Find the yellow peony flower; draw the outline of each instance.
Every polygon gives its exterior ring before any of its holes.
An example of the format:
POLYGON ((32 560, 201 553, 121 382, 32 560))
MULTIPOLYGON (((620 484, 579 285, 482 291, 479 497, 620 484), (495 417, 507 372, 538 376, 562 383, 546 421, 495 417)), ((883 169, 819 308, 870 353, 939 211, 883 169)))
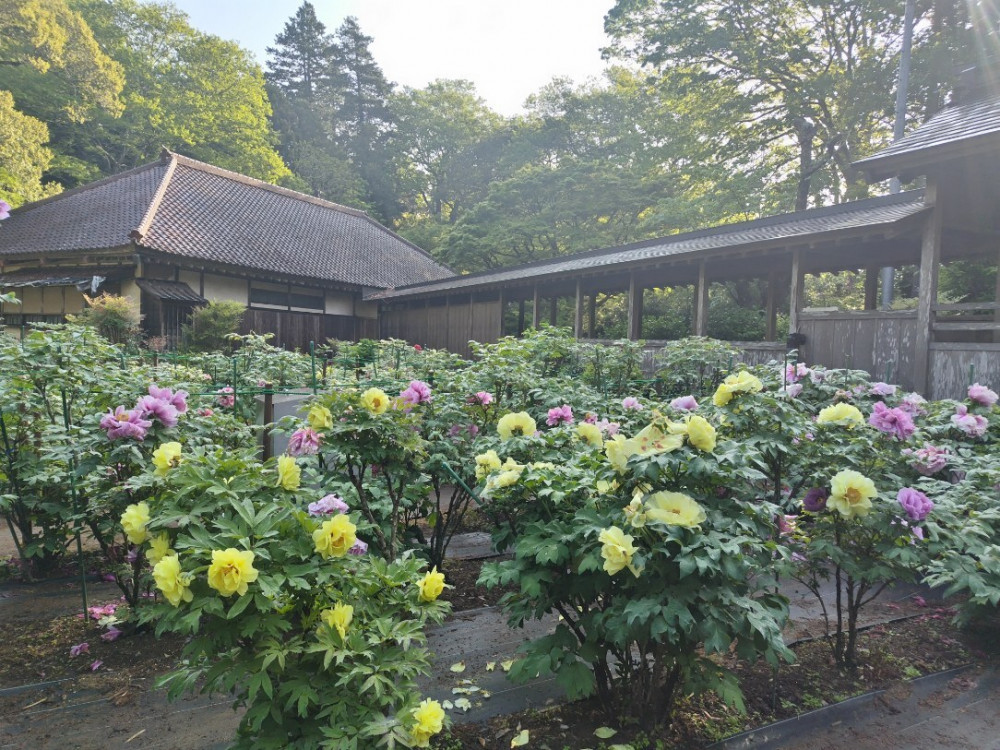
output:
POLYGON ((716 430, 707 420, 700 416, 696 415, 692 415, 686 420, 687 436, 691 445, 700 450, 706 452, 712 452, 716 446, 716 430))
POLYGON ((145 501, 127 506, 120 519, 122 527, 130 543, 138 545, 144 542, 148 536, 146 527, 151 519, 149 506, 145 501))
POLYGON ((414 725, 411 729, 411 740, 413 747, 429 747, 429 741, 432 736, 442 731, 445 714, 441 705, 438 701, 425 698, 413 712, 414 725))
POLYGON ((627 438, 623 435, 619 433, 604 443, 605 453, 609 462, 615 469, 619 473, 624 473, 626 469, 628 458, 638 453, 638 445, 636 441, 627 438))
POLYGON ((713 397, 713 403, 717 406, 723 406, 729 403, 734 395, 742 393, 753 393, 760 392, 763 387, 762 382, 744 369, 737 374, 728 376, 718 388, 713 397))
POLYGON ((595 487, 599 495, 607 495, 613 493, 619 486, 617 481, 597 480, 595 487))
POLYGON ((391 402, 388 396, 380 389, 372 387, 366 390, 361 396, 361 400, 366 409, 375 415, 379 415, 385 412, 389 407, 391 402))
POLYGON ((833 423, 841 424, 851 427, 863 424, 865 420, 860 410, 850 404, 842 402, 826 407, 819 412, 816 420, 818 424, 833 423))
POLYGON ((170 539, 167 532, 162 532, 150 540, 150 548, 146 556, 150 563, 154 566, 164 557, 175 553, 170 548, 170 539))
POLYGON ((342 639, 346 638, 346 632, 353 619, 353 606, 338 602, 333 608, 323 610, 320 614, 321 618, 326 625, 337 630, 342 639))
POLYGON ((423 578, 418 582, 419 590, 419 600, 426 602, 433 602, 440 596, 444 589, 444 583, 445 579, 444 575, 438 572, 435 566, 431 571, 427 572, 423 578))
POLYGON ((192 601, 194 595, 190 590, 191 574, 182 572, 179 559, 174 553, 166 555, 159 560, 153 568, 152 574, 157 587, 175 608, 183 601, 188 602, 192 601))
POLYGON ((156 469, 155 474, 158 476, 165 476, 170 469, 179 465, 182 457, 182 445, 178 442, 169 442, 160 445, 153 453, 152 457, 152 461, 156 469))
POLYGON ((827 506, 838 511, 846 518, 866 515, 872 507, 871 499, 878 495, 873 481, 856 471, 850 470, 842 470, 831 479, 831 494, 827 501, 827 506))
POLYGON ((597 539, 603 544, 601 552, 604 561, 604 570, 610 575, 614 575, 626 567, 638 578, 640 572, 632 565, 632 557, 637 550, 633 544, 633 537, 625 534, 619 527, 612 526, 602 531, 597 539))
POLYGON ((702 507, 690 497, 682 493, 661 491, 650 496, 646 502, 646 516, 648 521, 693 528, 706 520, 706 515, 702 507))
POLYGON ((255 555, 252 551, 238 550, 230 547, 225 550, 212 550, 212 562, 208 571, 208 584, 225 597, 237 593, 241 596, 247 592, 248 584, 257 580, 259 573, 253 566, 255 555))
POLYGON ((657 425, 650 424, 638 433, 633 439, 637 445, 637 452, 641 455, 653 455, 673 451, 681 447, 684 442, 684 435, 664 433, 657 425))
POLYGON ((484 453, 476 456, 475 459, 476 466, 475 473, 477 480, 481 480, 494 471, 501 467, 501 461, 495 450, 489 450, 484 453))
POLYGON ((497 424, 497 431, 501 438, 506 440, 516 435, 525 436, 533 436, 537 429, 535 421, 525 412, 518 412, 516 413, 509 413, 500 418, 497 424))
POLYGON ((585 422, 578 423, 576 431, 577 436, 593 447, 602 447, 603 443, 603 436, 600 428, 593 424, 585 422))
POLYGON ((333 416, 329 409, 321 405, 317 404, 311 407, 307 415, 307 422, 312 429, 317 431, 332 428, 333 424, 333 416))
POLYGON ((644 510, 644 506, 640 492, 638 497, 633 497, 632 501, 623 510, 626 517, 632 527, 637 528, 641 528, 645 525, 647 518, 644 510))
POLYGON ((288 491, 295 491, 300 487, 301 475, 301 469, 296 463, 294 457, 287 455, 282 455, 277 460, 277 467, 278 477, 276 485, 288 491))
POLYGON ((320 528, 316 529, 312 534, 316 552, 325 558, 332 557, 344 557, 357 541, 356 532, 357 528, 346 514, 339 514, 323 522, 320 528))

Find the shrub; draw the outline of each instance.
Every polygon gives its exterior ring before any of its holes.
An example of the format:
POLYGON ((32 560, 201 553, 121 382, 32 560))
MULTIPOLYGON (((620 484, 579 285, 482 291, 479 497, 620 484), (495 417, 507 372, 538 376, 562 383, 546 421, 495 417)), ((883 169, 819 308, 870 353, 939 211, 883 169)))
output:
POLYGON ((234 301, 210 301, 207 305, 193 310, 189 320, 182 328, 182 337, 185 348, 197 352, 229 350, 230 346, 228 339, 230 335, 238 332, 245 310, 244 304, 234 301))
POLYGON ((105 338, 114 344, 134 344, 138 341, 140 334, 139 326, 141 319, 137 303, 129 297, 111 295, 104 293, 94 298, 83 295, 88 305, 78 316, 68 316, 77 322, 93 327, 105 338))

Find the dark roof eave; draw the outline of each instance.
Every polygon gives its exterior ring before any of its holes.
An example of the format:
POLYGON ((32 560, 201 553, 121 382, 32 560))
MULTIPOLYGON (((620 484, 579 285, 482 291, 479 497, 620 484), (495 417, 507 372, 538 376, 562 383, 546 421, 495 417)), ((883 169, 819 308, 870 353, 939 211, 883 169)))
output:
MULTIPOLYGON (((729 255, 744 255, 751 252, 764 252, 770 249, 790 251, 794 248, 839 242, 854 237, 861 237, 879 234, 886 239, 903 233, 911 222, 922 216, 931 207, 926 207, 908 216, 876 224, 832 230, 783 238, 769 239, 725 247, 691 251, 659 257, 607 263, 603 266, 545 272, 543 265, 537 275, 511 279, 484 280, 478 284, 466 284, 451 288, 441 287, 446 281, 460 282, 469 276, 459 276, 452 280, 437 281, 395 290, 389 289, 364 296, 365 301, 391 301, 411 300, 502 288, 523 287, 556 277, 571 278, 592 276, 612 271, 629 271, 652 266, 689 264, 695 261, 729 255)), ((549 263, 556 264, 573 258, 569 255, 553 259, 549 263)), ((515 268, 496 269, 495 273, 502 273, 515 268)))
POLYGON ((928 174, 928 168, 940 163, 959 158, 965 158, 997 150, 1000 139, 1000 132, 991 132, 971 138, 956 140, 922 149, 897 153, 889 153, 882 156, 878 154, 853 162, 852 166, 863 171, 868 182, 879 182, 896 176, 904 181, 928 174))

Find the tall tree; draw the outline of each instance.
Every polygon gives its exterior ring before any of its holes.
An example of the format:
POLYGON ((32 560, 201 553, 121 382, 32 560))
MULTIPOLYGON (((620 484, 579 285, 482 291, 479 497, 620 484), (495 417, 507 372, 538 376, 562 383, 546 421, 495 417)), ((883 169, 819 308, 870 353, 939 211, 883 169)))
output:
POLYGON ((390 138, 395 126, 389 102, 393 89, 369 49, 374 38, 364 35, 355 17, 347 17, 335 33, 331 56, 332 102, 333 107, 332 122, 334 137, 339 145, 350 157, 356 169, 367 185, 368 200, 381 219, 390 221, 399 215, 399 203, 390 147, 390 138))
POLYGON ((44 146, 48 139, 48 129, 44 123, 15 109, 13 97, 9 92, 0 90, 0 197, 15 208, 23 203, 39 199, 59 190, 57 185, 43 184, 42 177, 52 158, 52 152, 44 146))
POLYGON ((275 46, 268 48, 267 79, 291 99, 301 97, 311 102, 328 87, 331 75, 332 40, 323 23, 317 17, 312 3, 304 2, 275 39, 275 46))

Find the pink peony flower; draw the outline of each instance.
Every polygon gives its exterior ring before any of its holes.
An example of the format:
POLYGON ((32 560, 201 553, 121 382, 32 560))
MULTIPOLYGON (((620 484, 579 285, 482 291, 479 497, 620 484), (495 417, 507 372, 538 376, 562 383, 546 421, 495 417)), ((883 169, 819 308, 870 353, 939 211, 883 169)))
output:
POLYGON ((217 404, 222 407, 227 408, 233 407, 235 404, 235 390, 231 387, 227 386, 219 389, 217 399, 217 404))
POLYGON ((321 445, 321 437, 316 431, 307 427, 296 430, 290 437, 287 449, 288 454, 295 457, 306 455, 314 455, 318 453, 321 445))
POLYGON ((907 487, 902 487, 897 494, 897 500, 905 511, 910 519, 915 522, 923 521, 934 508, 934 503, 923 493, 913 488, 907 487))
POLYGON ((127 410, 122 406, 118 406, 114 412, 110 412, 100 420, 100 427, 107 431, 107 435, 110 440, 114 440, 122 438, 131 438, 141 442, 146 436, 148 430, 151 426, 152 422, 143 418, 143 413, 140 409, 127 410))
POLYGON ((947 448, 941 448, 925 443, 924 447, 916 450, 904 449, 903 454, 911 457, 910 465, 924 476, 931 476, 942 470, 949 462, 950 454, 947 448))
POLYGON ((8 219, 10 215, 11 207, 5 200, 0 200, 0 220, 8 219))
POLYGON ((319 500, 308 505, 308 513, 312 516, 318 516, 331 515, 337 513, 345 513, 349 511, 349 506, 338 496, 334 494, 328 494, 319 500))
POLYGON ((573 424, 574 418, 571 407, 565 404, 562 406, 549 409, 546 422, 550 426, 556 426, 562 424, 573 424))
POLYGON ((400 393, 400 397, 405 404, 413 405, 430 402, 432 399, 430 386, 425 382, 417 380, 413 380, 406 389, 400 393))
POLYGON ((998 394, 985 386, 975 383, 968 388, 968 398, 975 403, 988 407, 992 407, 998 401, 998 394))
POLYGON ((148 387, 148 392, 151 397, 164 401, 172 405, 178 413, 185 413, 188 408, 186 400, 188 395, 186 391, 180 390, 175 393, 169 388, 158 388, 154 383, 148 387))
POLYGON ((205 407, 198 410, 198 415, 204 417, 210 417, 214 415, 214 411, 210 408, 205 407))
POLYGON ((136 404, 135 409, 140 411, 144 418, 156 418, 165 426, 169 428, 177 425, 179 412, 171 402, 148 395, 140 398, 136 404))
POLYGON ((698 409, 699 407, 698 403, 693 395, 688 395, 673 399, 669 404, 670 408, 680 411, 693 411, 698 409))
POLYGON ((416 343, 413 347, 414 350, 418 352, 421 352, 423 349, 421 345, 417 344, 416 343))
POLYGON ((348 551, 348 554, 355 555, 362 555, 366 553, 368 549, 368 544, 362 540, 358 539, 354 544, 348 551))
POLYGON ((97 671, 103 664, 103 660, 96 660, 90 664, 90 671, 97 671))
POLYGON ((926 413, 924 406, 927 402, 920 394, 912 392, 903 396, 898 407, 912 416, 918 416, 926 413))
POLYGON ((112 625, 107 631, 100 636, 102 640, 108 642, 112 642, 116 640, 122 633, 122 631, 112 625))
POLYGON ((637 398, 629 396, 623 399, 622 403, 622 407, 627 410, 641 410, 644 408, 637 398))
POLYGON ((968 408, 962 404, 956 405, 956 412, 951 418, 952 424, 967 435, 975 438, 982 437, 986 432, 989 426, 988 421, 985 417, 978 415, 968 413, 968 408))
POLYGON ((486 406, 493 402, 494 398, 491 394, 485 391, 481 391, 472 395, 467 398, 467 404, 474 405, 486 406))
POLYGON ((809 372, 809 377, 812 384, 817 385, 825 381, 827 374, 825 370, 815 369, 811 369, 809 372))
POLYGON ((71 647, 70 652, 70 656, 73 657, 80 656, 78 655, 89 653, 89 643, 83 642, 84 643, 77 644, 71 647))
POLYGON ((908 439, 916 429, 912 419, 908 413, 900 409, 890 409, 885 403, 880 401, 874 404, 873 411, 868 421, 874 427, 880 431, 902 441, 908 439))
POLYGON ((792 383, 787 386, 784 391, 787 397, 791 398, 795 398, 800 395, 803 389, 802 383, 792 383))
POLYGON ((620 428, 619 423, 611 422, 606 419, 600 419, 602 420, 595 422, 599 429, 609 437, 612 437, 618 433, 620 428))

